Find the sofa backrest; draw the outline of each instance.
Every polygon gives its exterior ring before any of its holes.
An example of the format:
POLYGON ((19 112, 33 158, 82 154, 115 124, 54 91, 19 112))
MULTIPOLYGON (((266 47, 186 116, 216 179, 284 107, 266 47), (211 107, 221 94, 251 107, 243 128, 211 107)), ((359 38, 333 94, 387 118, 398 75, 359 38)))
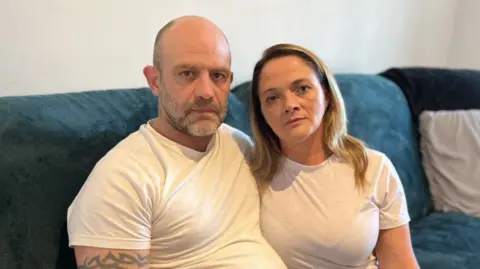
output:
POLYGON ((0 177, 2 184, 0 191, 0 268, 33 268, 50 269, 55 267, 60 230, 66 219, 66 210, 96 162, 114 145, 148 119, 156 112, 155 100, 146 88, 137 90, 113 90, 40 96, 8 97, 0 98, 0 177))
MULTIPOLYGON (((60 238, 60 232, 66 221, 66 211, 96 162, 110 149, 129 134, 137 130, 139 126, 157 115, 157 100, 147 88, 97 91, 40 96, 8 97, 0 98, 0 181, 3 185, 0 189, 0 268, 23 268, 48 269, 55 268, 60 238)), ((363 140, 371 147, 384 152, 391 158, 401 177, 405 187, 412 219, 418 218, 424 214, 430 205, 428 193, 420 165, 418 147, 414 138, 408 107, 400 90, 391 82, 380 77, 367 75, 339 75, 337 78, 346 102, 350 133, 363 140)), ((251 135, 248 112, 248 82, 233 88, 225 122, 251 135)))
MULTIPOLYGON (((418 219, 427 214, 432 209, 432 203, 428 186, 421 164, 418 143, 415 136, 414 126, 412 122, 408 104, 404 95, 400 88, 389 80, 377 75, 347 74, 338 74, 336 78, 346 106, 348 121, 348 130, 350 134, 364 141, 368 147, 384 152, 392 161, 397 170, 405 189, 410 214, 413 221, 418 219)), ((243 105, 249 106, 249 82, 246 82, 232 89, 232 92, 243 105)), ((244 131, 250 134, 251 130, 249 126, 244 131)), ((248 121, 247 115, 244 121, 248 121)))

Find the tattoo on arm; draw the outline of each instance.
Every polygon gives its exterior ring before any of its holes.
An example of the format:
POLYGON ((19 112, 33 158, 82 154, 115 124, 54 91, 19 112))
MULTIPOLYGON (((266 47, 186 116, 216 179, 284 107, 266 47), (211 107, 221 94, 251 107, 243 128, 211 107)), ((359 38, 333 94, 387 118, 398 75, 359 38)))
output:
POLYGON ((114 255, 111 251, 103 258, 99 255, 92 257, 85 258, 83 264, 78 264, 78 269, 135 269, 148 268, 149 260, 149 256, 136 253, 136 256, 119 252, 114 255), (131 267, 135 265, 137 267, 131 267))

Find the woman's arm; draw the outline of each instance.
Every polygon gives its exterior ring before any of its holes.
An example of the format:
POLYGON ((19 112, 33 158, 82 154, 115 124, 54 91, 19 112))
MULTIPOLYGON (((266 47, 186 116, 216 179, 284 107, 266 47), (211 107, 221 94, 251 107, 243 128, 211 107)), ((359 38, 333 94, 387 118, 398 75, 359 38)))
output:
POLYGON ((387 156, 383 154, 382 163, 376 188, 376 195, 377 201, 380 211, 380 227, 379 236, 375 250, 379 265, 381 269, 412 269, 420 268, 415 256, 412 245, 409 224, 410 219, 405 192, 399 176, 393 164, 387 156))
POLYGON ((411 242, 410 235, 409 225, 406 224, 399 227, 390 229, 380 230, 379 238, 375 250, 376 256, 379 262, 379 267, 382 269, 416 269, 420 268, 414 254, 411 242))

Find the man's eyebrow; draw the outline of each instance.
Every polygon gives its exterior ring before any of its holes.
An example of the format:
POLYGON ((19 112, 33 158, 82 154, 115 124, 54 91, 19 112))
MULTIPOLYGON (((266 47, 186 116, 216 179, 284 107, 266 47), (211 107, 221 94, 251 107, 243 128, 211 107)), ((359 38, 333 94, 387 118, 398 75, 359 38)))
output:
POLYGON ((229 73, 231 72, 229 68, 225 67, 219 67, 215 68, 212 68, 213 71, 228 73, 229 73))
POLYGON ((175 68, 172 69, 198 69, 198 66, 197 66, 190 64, 179 64, 173 67, 175 68))
POLYGON ((188 64, 179 64, 173 67, 174 70, 185 69, 201 69, 205 68, 210 70, 215 71, 221 72, 230 73, 230 69, 227 67, 208 67, 200 65, 188 64))

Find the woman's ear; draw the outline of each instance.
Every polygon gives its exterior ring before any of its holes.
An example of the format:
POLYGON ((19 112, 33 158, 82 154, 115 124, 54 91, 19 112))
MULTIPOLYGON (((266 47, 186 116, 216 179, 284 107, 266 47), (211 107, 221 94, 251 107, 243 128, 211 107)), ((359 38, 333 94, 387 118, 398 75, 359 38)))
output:
POLYGON ((328 108, 328 107, 330 103, 331 98, 330 97, 330 91, 328 89, 328 85, 322 85, 322 89, 324 96, 324 101, 325 109, 328 108))
POLYGON ((154 95, 158 96, 159 86, 160 73, 155 66, 148 65, 143 68, 143 73, 146 79, 148 84, 152 91, 154 95))

